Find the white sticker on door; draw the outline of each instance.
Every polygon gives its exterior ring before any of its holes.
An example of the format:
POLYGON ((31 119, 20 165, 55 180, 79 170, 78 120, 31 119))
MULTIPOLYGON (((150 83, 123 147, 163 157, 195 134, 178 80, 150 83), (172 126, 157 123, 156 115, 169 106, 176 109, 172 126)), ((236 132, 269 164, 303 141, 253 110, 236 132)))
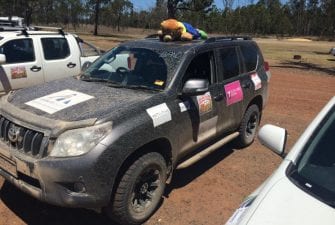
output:
POLYGON ((180 112, 184 112, 190 110, 191 107, 190 102, 186 101, 184 102, 180 102, 179 105, 180 108, 180 112))
POLYGON ((257 73, 252 74, 250 75, 251 77, 252 82, 254 83, 255 89, 256 90, 260 89, 262 86, 261 80, 257 73))
POLYGON ((153 122, 153 126, 156 127, 161 125, 167 122, 171 121, 171 112, 166 103, 164 103, 159 105, 146 109, 147 112, 151 118, 153 122))
POLYGON ((86 94, 70 90, 65 90, 41 97, 25 103, 26 104, 33 107, 51 114, 72 106, 88 100, 94 98, 94 97, 86 94))

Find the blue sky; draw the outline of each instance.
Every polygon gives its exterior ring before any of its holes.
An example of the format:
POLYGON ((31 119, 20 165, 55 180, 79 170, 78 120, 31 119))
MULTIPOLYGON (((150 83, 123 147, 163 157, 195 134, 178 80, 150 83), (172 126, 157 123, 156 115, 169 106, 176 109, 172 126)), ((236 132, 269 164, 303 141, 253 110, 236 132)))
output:
MULTIPOLYGON (((153 7, 155 4, 156 0, 132 0, 130 1, 134 4, 134 8, 137 10, 146 9, 153 7)), ((218 8, 222 8, 223 5, 222 0, 216 0, 214 1, 218 8)))

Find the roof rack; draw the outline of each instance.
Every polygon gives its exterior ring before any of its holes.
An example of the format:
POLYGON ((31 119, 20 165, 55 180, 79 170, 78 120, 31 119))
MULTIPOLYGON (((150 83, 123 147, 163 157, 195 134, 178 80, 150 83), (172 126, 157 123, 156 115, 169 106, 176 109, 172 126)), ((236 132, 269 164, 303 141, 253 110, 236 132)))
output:
POLYGON ((206 40, 205 43, 210 43, 220 41, 225 41, 242 40, 251 40, 253 39, 249 36, 220 36, 218 37, 212 37, 206 40))
POLYGON ((58 31, 59 33, 60 34, 64 36, 65 34, 63 30, 64 29, 60 27, 56 27, 40 26, 36 26, 32 27, 37 31, 44 30, 49 31, 47 30, 52 31, 58 31))
POLYGON ((21 31, 23 35, 28 36, 27 29, 26 27, 12 26, 0 26, 0 32, 4 32, 8 31, 6 32, 17 31, 21 31))
MULTIPOLYGON (((41 35, 41 33, 36 34, 34 33, 29 33, 26 31, 43 31, 41 30, 50 31, 58 31, 58 33, 64 36, 67 34, 63 31, 63 28, 57 27, 38 26, 29 27, 11 26, 0 26, 0 32, 9 31, 9 32, 14 31, 21 31, 21 34, 18 34, 18 36, 21 35, 27 36, 32 35, 41 35)), ((49 33, 44 33, 47 34, 51 34, 49 33)))

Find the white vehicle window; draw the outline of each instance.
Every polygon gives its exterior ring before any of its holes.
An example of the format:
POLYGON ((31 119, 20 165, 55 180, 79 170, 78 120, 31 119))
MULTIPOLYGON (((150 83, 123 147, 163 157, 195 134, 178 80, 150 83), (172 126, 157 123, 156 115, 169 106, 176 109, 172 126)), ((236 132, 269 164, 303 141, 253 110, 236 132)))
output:
POLYGON ((6 63, 16 63, 31 62, 35 61, 35 54, 32 39, 28 38, 26 39, 18 39, 9 41, 3 44, 0 48, 0 53, 5 55, 6 57, 6 63))
POLYGON ((70 55, 70 51, 68 43, 66 39, 64 38, 41 38, 43 48, 44 58, 47 60, 52 60, 63 59, 69 56, 70 55))
POLYGON ((98 49, 97 49, 93 46, 85 42, 79 42, 80 49, 81 51, 81 55, 84 57, 92 56, 96 56, 100 55, 100 53, 98 49))

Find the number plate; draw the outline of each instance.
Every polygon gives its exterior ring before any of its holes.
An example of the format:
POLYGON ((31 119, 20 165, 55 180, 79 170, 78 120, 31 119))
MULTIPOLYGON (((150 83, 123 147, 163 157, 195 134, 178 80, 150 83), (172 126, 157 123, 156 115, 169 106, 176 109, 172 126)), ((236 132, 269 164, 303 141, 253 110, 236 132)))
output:
POLYGON ((1 155, 0 156, 0 169, 4 170, 5 171, 15 177, 17 177, 17 172, 16 163, 12 161, 1 155))

